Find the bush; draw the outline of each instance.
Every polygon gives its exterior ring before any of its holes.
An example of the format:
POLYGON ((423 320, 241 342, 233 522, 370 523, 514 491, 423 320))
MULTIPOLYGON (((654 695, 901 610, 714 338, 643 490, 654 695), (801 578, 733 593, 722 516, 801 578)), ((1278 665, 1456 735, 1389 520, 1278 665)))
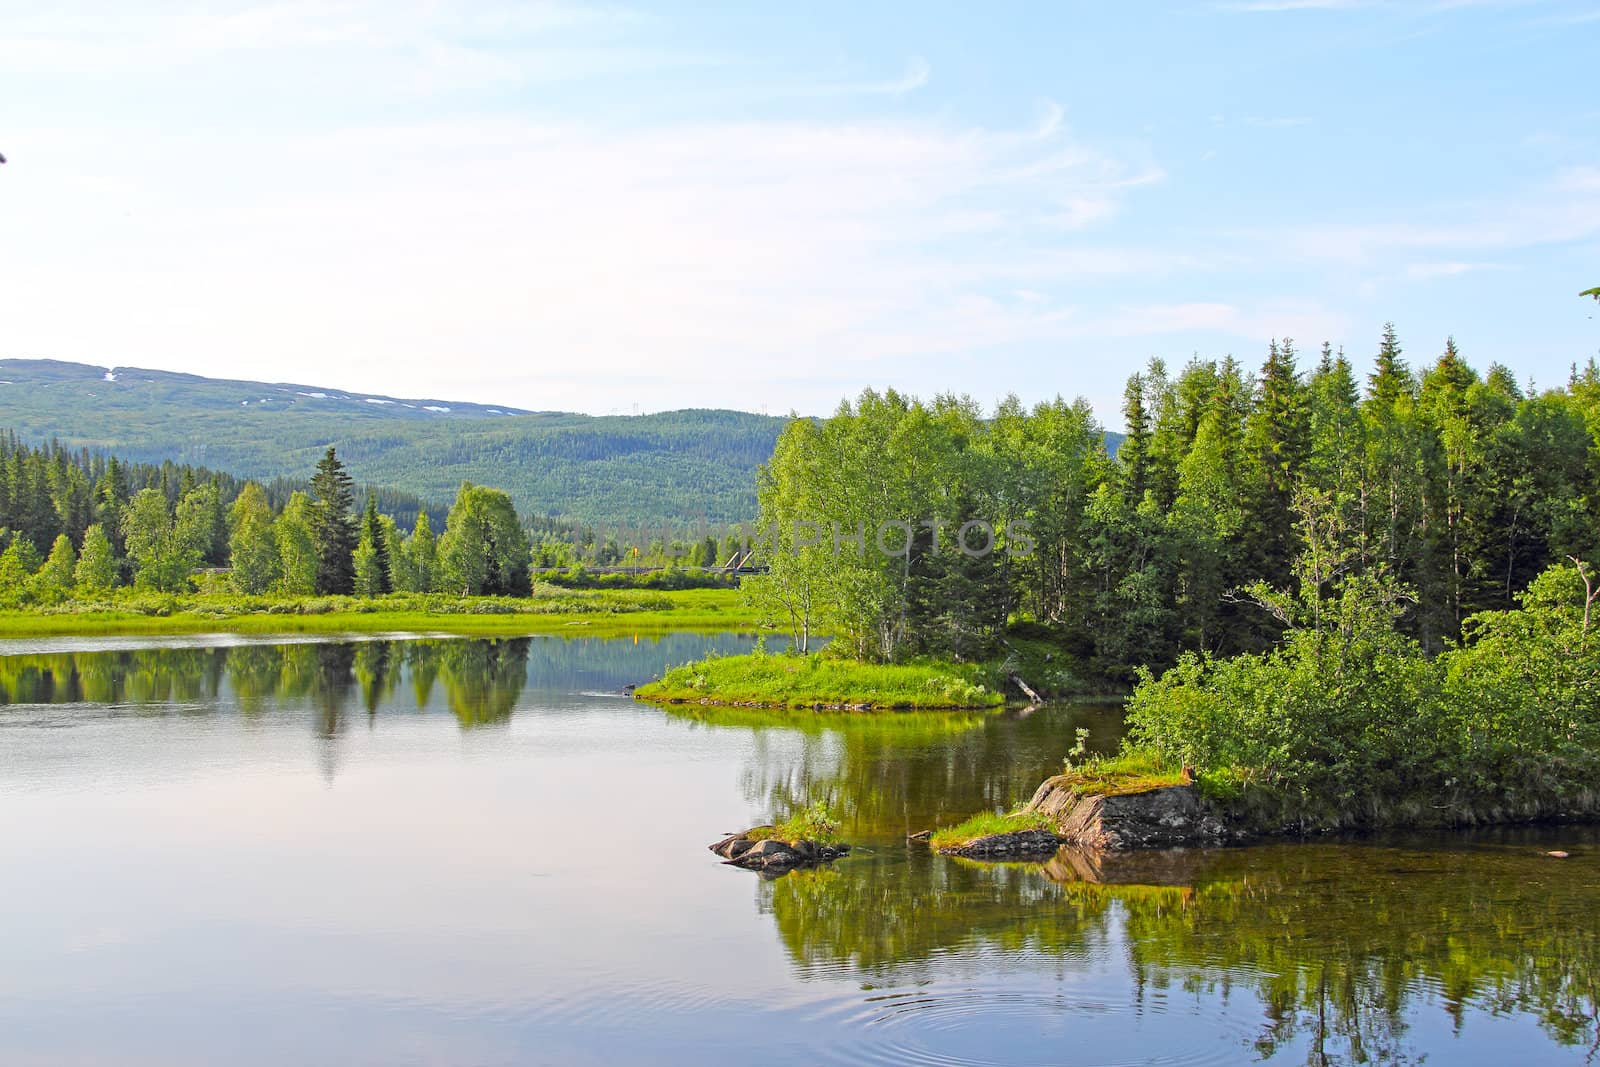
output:
POLYGON ((1129 703, 1130 744, 1234 786, 1264 785, 1291 795, 1316 822, 1366 824, 1398 821, 1458 821, 1486 812, 1535 814, 1593 789, 1600 766, 1600 655, 1583 622, 1586 591, 1576 568, 1555 567, 1531 584, 1518 610, 1481 614, 1467 621, 1467 643, 1431 661, 1416 642, 1396 630, 1397 589, 1378 578, 1351 578, 1338 598, 1322 602, 1317 624, 1292 626, 1279 649, 1221 660, 1189 654, 1158 680, 1145 671, 1129 703))

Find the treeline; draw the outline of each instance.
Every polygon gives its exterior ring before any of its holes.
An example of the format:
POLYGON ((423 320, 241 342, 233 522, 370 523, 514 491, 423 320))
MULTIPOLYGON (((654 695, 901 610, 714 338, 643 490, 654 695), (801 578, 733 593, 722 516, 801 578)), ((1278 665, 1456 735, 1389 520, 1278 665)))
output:
POLYGON ((987 415, 968 399, 941 395, 931 403, 869 391, 822 423, 797 419, 783 432, 759 485, 762 537, 772 572, 751 586, 804 642, 807 631, 824 626, 862 657, 889 660, 925 653, 978 659, 1000 652, 1008 621, 1024 617, 1047 626, 1073 658, 1103 678, 1128 679, 1137 665, 1169 666, 1187 649, 1219 655, 1266 650, 1281 637, 1285 624, 1238 591, 1259 581, 1284 590, 1298 587, 1295 563, 1311 544, 1337 546, 1343 574, 1386 574, 1411 591, 1397 625, 1430 652, 1441 650, 1475 611, 1513 607, 1517 593, 1555 561, 1594 553, 1600 507, 1600 375, 1592 361, 1561 388, 1534 390, 1498 364, 1479 374, 1450 343, 1418 370, 1408 365, 1391 325, 1364 380, 1345 354, 1325 346, 1306 368, 1291 341, 1274 342, 1253 374, 1234 360, 1193 360, 1174 374, 1158 359, 1128 380, 1124 408, 1127 436, 1112 458, 1088 404, 1057 401, 1026 409, 1012 397, 987 415))
POLYGON ((533 547, 534 565, 538 568, 625 568, 645 571, 684 568, 719 568, 729 563, 749 549, 749 530, 744 527, 709 528, 702 534, 692 529, 668 532, 639 529, 607 531, 590 526, 573 526, 546 533, 533 547))
POLYGON ((378 491, 368 491, 364 511, 356 514, 354 482, 332 447, 327 450, 306 490, 291 490, 279 506, 266 486, 191 467, 132 465, 52 448, 28 449, 7 438, 0 502, 0 605, 56 604, 70 599, 102 597, 121 587, 172 595, 203 588, 247 595, 381 595, 391 592, 445 592, 463 595, 527 595, 531 590, 529 540, 505 492, 463 483, 437 537, 427 508, 417 505, 411 533, 403 534, 393 515, 380 511, 378 491))
MULTIPOLYGON (((35 447, 25 444, 9 429, 0 431, 0 529, 27 538, 40 553, 47 553, 58 535, 64 534, 77 546, 90 525, 97 522, 109 529, 119 529, 118 505, 143 488, 158 488, 172 508, 198 483, 214 484, 223 508, 232 503, 246 484, 246 479, 207 467, 165 460, 159 464, 134 462, 87 449, 69 449, 54 441, 35 447)), ((379 510, 409 528, 424 511, 435 525, 443 525, 447 509, 388 486, 367 486, 362 491, 374 496, 379 510)), ((305 479, 277 478, 259 483, 273 509, 282 510, 294 492, 306 489, 305 479)))

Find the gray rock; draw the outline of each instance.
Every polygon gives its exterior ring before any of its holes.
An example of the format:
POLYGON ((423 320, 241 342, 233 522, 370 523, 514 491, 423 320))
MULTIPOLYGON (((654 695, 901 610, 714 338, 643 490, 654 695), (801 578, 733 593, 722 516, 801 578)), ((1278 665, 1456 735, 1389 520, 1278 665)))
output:
POLYGON ((985 836, 960 846, 941 850, 949 854, 973 858, 1027 856, 1053 856, 1063 841, 1058 835, 1045 830, 1035 829, 985 836))
POLYGON ((1216 844, 1228 835, 1223 822, 1194 786, 1169 786, 1134 794, 1084 797, 1076 794, 1065 779, 1052 778, 1041 785, 1025 810, 1050 816, 1063 839, 1086 848, 1113 850, 1170 847, 1195 844, 1216 844))
POLYGON ((815 841, 805 840, 788 842, 773 838, 752 840, 750 835, 769 832, 771 827, 758 827, 740 834, 729 835, 709 846, 710 850, 722 857, 727 865, 774 874, 780 874, 799 867, 813 866, 836 859, 851 850, 848 845, 825 845, 815 841))

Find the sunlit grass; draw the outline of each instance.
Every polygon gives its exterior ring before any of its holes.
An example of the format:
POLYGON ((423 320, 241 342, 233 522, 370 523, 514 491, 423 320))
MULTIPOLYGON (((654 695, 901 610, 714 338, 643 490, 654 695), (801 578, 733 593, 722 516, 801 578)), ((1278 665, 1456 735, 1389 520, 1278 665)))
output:
POLYGON ((674 591, 576 591, 541 585, 530 598, 464 597, 401 594, 372 598, 338 597, 132 596, 47 610, 0 611, 0 638, 124 634, 172 634, 206 632, 287 633, 411 632, 494 635, 569 632, 608 637, 679 630, 698 631, 755 630, 761 619, 745 606, 737 590, 701 589, 674 591))
POLYGON ((927 662, 903 664, 870 664, 816 653, 808 655, 772 655, 759 652, 740 656, 712 657, 668 670, 660 680, 639 687, 635 696, 652 701, 751 705, 792 708, 865 705, 874 708, 979 708, 1001 706, 1004 697, 977 666, 927 662))
POLYGON ((836 844, 840 842, 840 823, 836 814, 824 802, 817 802, 792 814, 786 819, 774 824, 757 828, 748 834, 751 840, 773 839, 791 843, 804 840, 824 844, 836 844))
POLYGON ((1034 830, 1054 830, 1052 820, 1047 816, 1035 812, 1015 811, 1006 814, 985 813, 974 816, 958 824, 935 831, 930 837, 930 845, 936 849, 958 848, 984 837, 1034 830))
POLYGON ((1152 750, 1135 748, 1124 750, 1116 755, 1070 763, 1064 773, 1052 779, 1052 783, 1083 796, 1105 796, 1140 794, 1167 787, 1192 784, 1189 776, 1180 768, 1168 766, 1152 750))

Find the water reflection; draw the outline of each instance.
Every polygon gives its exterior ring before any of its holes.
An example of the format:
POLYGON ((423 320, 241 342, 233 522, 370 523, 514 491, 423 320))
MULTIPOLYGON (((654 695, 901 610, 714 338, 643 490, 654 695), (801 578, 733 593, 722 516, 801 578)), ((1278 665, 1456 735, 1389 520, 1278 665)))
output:
POLYGON ((758 907, 772 916, 785 949, 808 977, 854 974, 886 987, 922 983, 1000 956, 1022 970, 1069 966, 1114 952, 1126 957, 1136 1004, 1181 994, 1222 1005, 1238 999, 1259 1005, 1262 1023, 1236 1050, 1241 1058, 1303 1058, 1309 1064, 1416 1063, 1427 1057, 1411 1033, 1423 1010, 1441 1010, 1458 1038, 1472 1016, 1533 1017, 1550 1042, 1594 1056, 1600 1045, 1600 934, 1594 912, 1600 888, 1600 829, 1585 827, 1335 843, 1281 843, 1243 848, 1102 856, 1063 851, 1046 864, 986 864, 944 860, 913 848, 757 884, 758 907), (1555 842, 1576 854, 1563 862, 1543 855, 1555 842))
POLYGON ((748 647, 752 639, 736 636, 667 635, 639 643, 583 638, 420 639, 241 644, 233 646, 156 647, 0 656, 0 706, 86 703, 128 707, 196 704, 220 708, 232 705, 252 715, 278 707, 296 707, 310 701, 324 717, 327 732, 334 732, 355 701, 369 716, 400 703, 396 694, 408 691, 417 709, 431 705, 437 683, 443 682, 447 705, 465 728, 507 721, 525 690, 568 693, 600 690, 620 694, 623 686, 648 679, 666 663, 690 659, 709 651, 736 652, 748 647))
POLYGON ((712 650, 724 653, 746 651, 754 639, 738 635, 662 635, 640 642, 583 638, 536 637, 335 641, 120 648, 0 656, 0 708, 94 704, 132 715, 211 715, 238 712, 251 721, 278 711, 309 712, 323 778, 331 782, 339 767, 340 740, 355 715, 375 729, 381 714, 401 711, 408 703, 421 712, 443 705, 465 731, 507 725, 527 693, 609 692, 621 699, 623 686, 648 679, 665 664, 697 658, 712 650))
POLYGON ((814 713, 674 706, 667 714, 696 723, 751 732, 755 749, 741 779, 747 797, 780 818, 817 800, 826 800, 843 816, 845 836, 854 841, 900 841, 910 834, 988 809, 1009 807, 1030 795, 1043 778, 1058 772, 1079 728, 1089 729, 1089 746, 1098 752, 1114 749, 1121 737, 1121 712, 1115 705, 1057 705, 1026 712, 814 713), (785 747, 783 758, 775 756, 776 742, 797 740, 798 752, 785 747))
POLYGON ((676 635, 657 643, 531 638, 195 646, 0 657, 0 893, 20 903, 0 925, 11 968, 0 968, 0 1060, 29 1061, 26 1033, 58 1059, 270 1063, 342 1060, 415 1061, 417 1042, 439 1050, 438 1062, 579 1061, 600 1042, 616 1062, 695 1063, 736 1059, 762 1034, 764 1063, 1036 1062, 1577 1063, 1593 1057, 1600 1038, 1600 829, 1578 827, 1116 856, 1062 852, 1044 864, 985 865, 936 856, 904 835, 983 808, 1014 803, 1057 767, 1080 726, 1102 750, 1118 739, 1115 708, 1055 706, 1031 713, 854 715, 641 707, 621 692, 667 664, 749 641, 676 635), (717 865, 702 846, 740 817, 765 817, 824 796, 837 804, 859 849, 833 867, 765 881, 717 865), (281 1018, 313 1020, 295 1041, 282 1038, 281 1018), (150 994, 128 1008, 126 989, 150 994))

